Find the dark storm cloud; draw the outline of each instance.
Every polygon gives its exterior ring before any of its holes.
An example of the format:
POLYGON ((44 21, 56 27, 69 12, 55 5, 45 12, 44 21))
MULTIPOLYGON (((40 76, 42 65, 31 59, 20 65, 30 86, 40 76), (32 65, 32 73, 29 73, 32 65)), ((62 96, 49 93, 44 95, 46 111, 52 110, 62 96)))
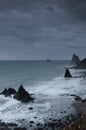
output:
POLYGON ((34 8, 46 7, 44 8, 50 11, 53 11, 54 9, 53 5, 56 5, 54 6, 58 8, 59 7, 60 7, 68 11, 68 13, 70 13, 74 15, 77 14, 75 15, 79 16, 83 18, 86 17, 86 0, 0 0, 0 10, 2 11, 13 10, 13 9, 24 11, 30 11, 36 9, 34 8))
POLYGON ((66 10, 77 18, 81 19, 82 20, 86 20, 86 0, 64 0, 65 2, 65 8, 66 10))
POLYGON ((0 59, 45 59, 48 57, 50 57, 54 59, 59 58, 61 58, 65 56, 66 58, 74 52, 80 53, 81 50, 82 52, 82 56, 85 51, 86 45, 85 43, 86 39, 86 27, 85 23, 86 13, 86 4, 85 0, 81 1, 82 0, 0 0, 0 59))

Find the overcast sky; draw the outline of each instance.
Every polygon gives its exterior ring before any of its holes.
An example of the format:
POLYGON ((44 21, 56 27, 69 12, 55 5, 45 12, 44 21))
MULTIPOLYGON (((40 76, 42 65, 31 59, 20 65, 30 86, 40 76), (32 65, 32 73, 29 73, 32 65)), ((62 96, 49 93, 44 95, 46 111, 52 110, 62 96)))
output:
POLYGON ((35 0, 0 0, 0 60, 14 60, 18 59, 31 60, 45 59, 49 58, 54 59, 69 59, 71 58, 73 53, 75 53, 81 57, 82 58, 86 57, 86 0, 35 0))

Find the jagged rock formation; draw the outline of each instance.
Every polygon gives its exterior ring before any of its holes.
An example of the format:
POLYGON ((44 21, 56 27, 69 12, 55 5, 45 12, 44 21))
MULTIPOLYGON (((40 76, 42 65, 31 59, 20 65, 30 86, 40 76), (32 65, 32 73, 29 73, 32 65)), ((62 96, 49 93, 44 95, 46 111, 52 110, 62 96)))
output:
POLYGON ((18 91, 17 91, 13 88, 7 88, 9 89, 5 88, 0 94, 3 94, 5 96, 11 96, 13 93, 13 98, 19 101, 24 102, 28 102, 33 101, 33 99, 30 94, 26 91, 22 85, 18 88, 18 91))
POLYGON ((14 99, 18 100, 22 102, 29 102, 33 100, 33 99, 28 92, 24 89, 22 85, 17 89, 19 90, 15 93, 14 98, 14 99))
POLYGON ((70 69, 66 69, 64 77, 67 78, 71 78, 72 76, 69 70, 70 69))
POLYGON ((78 56, 74 54, 73 53, 72 62, 74 64, 79 64, 80 62, 80 60, 78 56))

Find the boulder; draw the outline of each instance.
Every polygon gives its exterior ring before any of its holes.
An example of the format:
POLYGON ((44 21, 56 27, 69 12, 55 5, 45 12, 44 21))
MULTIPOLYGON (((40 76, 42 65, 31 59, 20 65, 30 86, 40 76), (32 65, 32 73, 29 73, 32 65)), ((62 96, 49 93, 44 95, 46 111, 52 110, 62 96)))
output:
POLYGON ((14 99, 18 100, 22 102, 29 102, 33 100, 33 99, 30 95, 24 88, 22 85, 21 85, 16 93, 15 92, 14 99))
POLYGON ((33 110, 33 107, 29 107, 29 110, 33 110))
POLYGON ((13 88, 7 88, 9 89, 5 88, 0 94, 2 94, 6 96, 11 96, 11 95, 16 93, 16 90, 13 88))
POLYGON ((72 76, 69 70, 70 69, 66 69, 64 77, 67 78, 71 78, 72 76))
POLYGON ((78 56, 74 54, 73 53, 72 62, 74 64, 79 64, 80 62, 80 60, 78 56))

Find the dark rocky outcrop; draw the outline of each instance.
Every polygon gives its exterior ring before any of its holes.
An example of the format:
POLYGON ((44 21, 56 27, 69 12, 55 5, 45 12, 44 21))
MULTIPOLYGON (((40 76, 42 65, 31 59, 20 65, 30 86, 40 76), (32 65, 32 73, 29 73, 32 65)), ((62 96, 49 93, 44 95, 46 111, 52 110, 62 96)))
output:
POLYGON ((33 110, 33 107, 29 107, 29 110, 33 110))
POLYGON ((70 69, 66 69, 64 77, 67 78, 71 78, 72 76, 69 70, 70 69))
POLYGON ((79 64, 80 62, 80 60, 78 56, 74 54, 73 53, 72 62, 74 64, 79 64))
POLYGON ((24 88, 22 85, 21 85, 16 93, 15 92, 14 99, 18 100, 22 102, 28 102, 33 101, 33 99, 30 95, 24 88))
POLYGON ((2 94, 6 96, 11 96, 11 95, 16 93, 16 90, 12 88, 7 88, 9 89, 5 88, 0 94, 2 94))
POLYGON ((14 130, 26 130, 25 126, 24 128, 20 127, 16 127, 18 128, 14 128, 14 130))
POLYGON ((73 68, 80 69, 86 69, 86 58, 84 59, 76 66, 73 68))
POLYGON ((74 96, 76 98, 73 98, 77 101, 81 101, 83 99, 81 97, 73 94, 69 96, 74 96))
POLYGON ((26 91, 22 85, 18 88, 18 91, 17 91, 13 88, 7 88, 9 89, 5 88, 0 94, 3 94, 5 96, 11 96, 13 94, 14 95, 13 98, 19 101, 24 102, 28 102, 33 101, 33 99, 30 94, 26 91))

